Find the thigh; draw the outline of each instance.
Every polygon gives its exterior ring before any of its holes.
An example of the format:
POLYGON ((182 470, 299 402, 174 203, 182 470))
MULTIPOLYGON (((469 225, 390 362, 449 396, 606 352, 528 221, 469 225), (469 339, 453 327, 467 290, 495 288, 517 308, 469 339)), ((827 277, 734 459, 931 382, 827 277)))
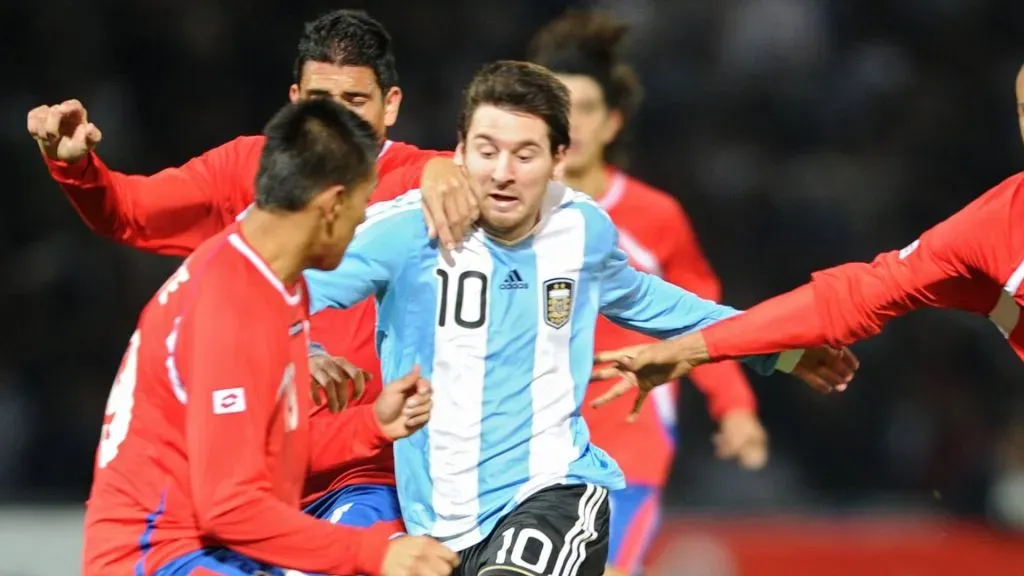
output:
POLYGON ((598 576, 603 573, 608 554, 609 518, 608 490, 594 485, 573 485, 548 488, 528 498, 500 522, 480 548, 476 573, 467 576, 598 576))
POLYGON ((624 489, 610 492, 609 499, 611 515, 608 565, 626 574, 636 574, 640 569, 654 539, 660 519, 660 506, 661 496, 660 489, 653 486, 631 485, 624 489))
POLYGON ((326 494, 306 508, 306 513, 318 518, 324 519, 336 524, 364 528, 380 524, 389 524, 397 534, 404 533, 404 525, 402 521, 397 492, 394 487, 381 485, 363 485, 343 488, 326 494))
POLYGON ((220 548, 210 548, 197 551, 175 559, 155 572, 156 576, 290 576, 298 573, 265 565, 231 550, 220 548))

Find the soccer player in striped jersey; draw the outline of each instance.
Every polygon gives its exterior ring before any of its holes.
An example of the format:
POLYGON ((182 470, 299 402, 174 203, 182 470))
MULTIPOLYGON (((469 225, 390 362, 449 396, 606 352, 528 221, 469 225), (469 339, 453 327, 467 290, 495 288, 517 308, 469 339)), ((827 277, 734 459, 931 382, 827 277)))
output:
MULTIPOLYGON (((604 207, 619 231, 620 247, 633 267, 656 275, 713 302, 721 299, 721 284, 703 253, 687 216, 673 196, 634 178, 615 165, 625 161, 621 133, 639 105, 642 91, 634 71, 620 59, 619 50, 629 27, 606 13, 594 11, 571 11, 545 26, 532 38, 528 59, 548 67, 569 87, 572 102, 571 143, 566 155, 564 182, 571 187, 588 194, 604 207)), ((635 574, 642 566, 659 524, 662 491, 667 481, 675 451, 677 381, 653 391, 653 403, 647 403, 633 423, 626 421, 631 405, 622 401, 595 409, 586 401, 583 408, 593 443, 607 451, 620 465, 626 477, 627 488, 609 493, 612 512, 608 575, 635 574)), ((693 383, 707 396, 709 412, 720 424, 720 432, 714 439, 719 457, 736 458, 746 468, 760 468, 767 461, 767 436, 757 416, 755 396, 741 368, 734 361, 705 366, 691 374, 693 383)), ((597 327, 596 349, 611 350, 653 341, 600 316, 597 327)), ((593 382, 588 390, 588 400, 595 399, 616 380, 593 382)))
MULTIPOLYGON (((385 381, 419 364, 434 388, 434 409, 429 427, 395 444, 397 482, 403 516, 410 534, 430 534, 462 554, 458 574, 500 576, 599 575, 605 570, 609 531, 608 490, 625 487, 621 470, 611 457, 592 444, 580 410, 592 368, 595 326, 598 314, 660 339, 680 335, 737 313, 630 267, 608 214, 587 196, 552 180, 561 169, 569 139, 569 97, 567 88, 547 69, 533 64, 505 61, 484 66, 466 89, 458 127, 457 162, 464 167, 481 207, 481 223, 459 251, 442 250, 425 235, 417 190, 370 210, 341 266, 333 271, 307 273, 313 310, 349 306, 373 294, 378 301, 378 340, 385 381)), ((798 358, 802 370, 839 354, 831 349, 814 349, 798 358)), ((747 361, 762 374, 775 370, 779 356, 753 357, 747 361)))

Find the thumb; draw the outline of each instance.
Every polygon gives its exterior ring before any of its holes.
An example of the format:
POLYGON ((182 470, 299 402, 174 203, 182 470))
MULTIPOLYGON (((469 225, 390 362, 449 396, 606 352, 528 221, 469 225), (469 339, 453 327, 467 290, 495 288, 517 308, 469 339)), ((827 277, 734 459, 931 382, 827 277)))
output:
POLYGON ((388 389, 407 395, 410 395, 416 392, 417 385, 420 378, 420 367, 418 364, 414 366, 410 372, 398 380, 388 385, 388 389))

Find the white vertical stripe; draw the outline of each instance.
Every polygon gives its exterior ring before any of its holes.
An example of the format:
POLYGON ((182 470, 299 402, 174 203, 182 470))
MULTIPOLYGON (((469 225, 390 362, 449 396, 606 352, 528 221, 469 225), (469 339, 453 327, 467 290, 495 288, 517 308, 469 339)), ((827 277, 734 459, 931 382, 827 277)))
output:
POLYGON ((572 527, 565 535, 562 546, 550 576, 560 576, 564 573, 567 560, 573 549, 574 544, 578 539, 585 528, 586 522, 586 512, 592 499, 596 496, 597 486, 588 484, 585 489, 584 493, 579 500, 577 520, 572 527))
POLYGON ((598 486, 595 497, 585 509, 584 520, 584 528, 575 544, 566 569, 566 576, 577 576, 579 571, 586 559, 587 551, 587 545, 597 539, 599 535, 596 526, 597 515, 607 496, 607 490, 598 486))
POLYGON ((573 283, 573 305, 578 297, 580 269, 583 263, 586 228, 583 221, 583 213, 577 210, 562 210, 554 213, 535 237, 533 247, 536 258, 537 329, 531 390, 533 411, 532 434, 529 447, 530 480, 522 486, 517 494, 517 500, 521 501, 539 489, 564 482, 570 465, 579 457, 579 450, 575 445, 569 418, 576 408, 576 391, 570 363, 570 343, 574 320, 571 314, 567 323, 557 329, 545 321, 547 309, 544 283, 555 278, 566 278, 573 283))
MULTIPOLYGON (((437 268, 448 272, 446 316, 445 326, 436 326, 432 375, 434 407, 428 427, 430 474, 433 480, 432 500, 437 519, 431 534, 437 538, 446 539, 477 531, 476 520, 480 507, 478 496, 478 467, 481 451, 481 424, 483 416, 483 390, 486 362, 488 325, 490 321, 489 310, 483 327, 472 329, 463 328, 453 321, 460 274, 468 270, 478 270, 490 278, 494 264, 486 247, 479 238, 473 238, 448 262, 438 254, 437 268)), ((464 288, 463 307, 467 315, 479 310, 479 291, 475 280, 469 280, 464 288)), ((441 304, 441 281, 438 277, 438 311, 441 304)))

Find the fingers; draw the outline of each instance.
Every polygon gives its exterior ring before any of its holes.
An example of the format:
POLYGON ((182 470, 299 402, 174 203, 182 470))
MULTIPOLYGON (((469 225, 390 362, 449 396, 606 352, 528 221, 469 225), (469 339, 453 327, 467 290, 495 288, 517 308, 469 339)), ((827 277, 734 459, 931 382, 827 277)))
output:
POLYGON ((593 369, 590 380, 593 381, 598 381, 607 380, 618 377, 623 376, 623 372, 613 365, 607 365, 593 369))
POLYGON ((816 373, 798 365, 794 370, 792 374, 798 377, 814 389, 823 393, 829 393, 833 391, 833 387, 829 384, 816 373))
POLYGON ((46 135, 46 121, 50 107, 43 105, 30 110, 27 117, 27 129, 31 136, 36 139, 45 139, 46 135))
POLYGON ((621 380, 612 386, 603 394, 591 402, 591 407, 598 408, 624 395, 631 390, 636 388, 635 381, 631 374, 625 374, 621 380))
POLYGON ((768 459, 768 452, 767 445, 762 442, 750 442, 742 446, 737 455, 737 459, 741 467, 747 470, 754 471, 762 469, 766 466, 768 459))
POLYGON ((631 358, 649 345, 639 345, 613 350, 609 350, 598 352, 594 355, 594 364, 615 363, 622 363, 626 358, 631 358))
POLYGON ((413 367, 411 371, 400 379, 388 384, 384 389, 388 391, 399 392, 405 395, 410 395, 414 393, 420 385, 420 367, 418 364, 413 367))
POLYGON ((635 400, 633 408, 627 420, 627 422, 633 423, 638 419, 643 405, 649 393, 650 390, 640 389, 635 400))
POLYGON ((424 204, 429 205, 428 209, 432 218, 435 233, 441 246, 448 250, 455 250, 455 240, 452 235, 447 217, 445 211, 445 198, 443 194, 440 198, 436 195, 424 196, 424 204))

